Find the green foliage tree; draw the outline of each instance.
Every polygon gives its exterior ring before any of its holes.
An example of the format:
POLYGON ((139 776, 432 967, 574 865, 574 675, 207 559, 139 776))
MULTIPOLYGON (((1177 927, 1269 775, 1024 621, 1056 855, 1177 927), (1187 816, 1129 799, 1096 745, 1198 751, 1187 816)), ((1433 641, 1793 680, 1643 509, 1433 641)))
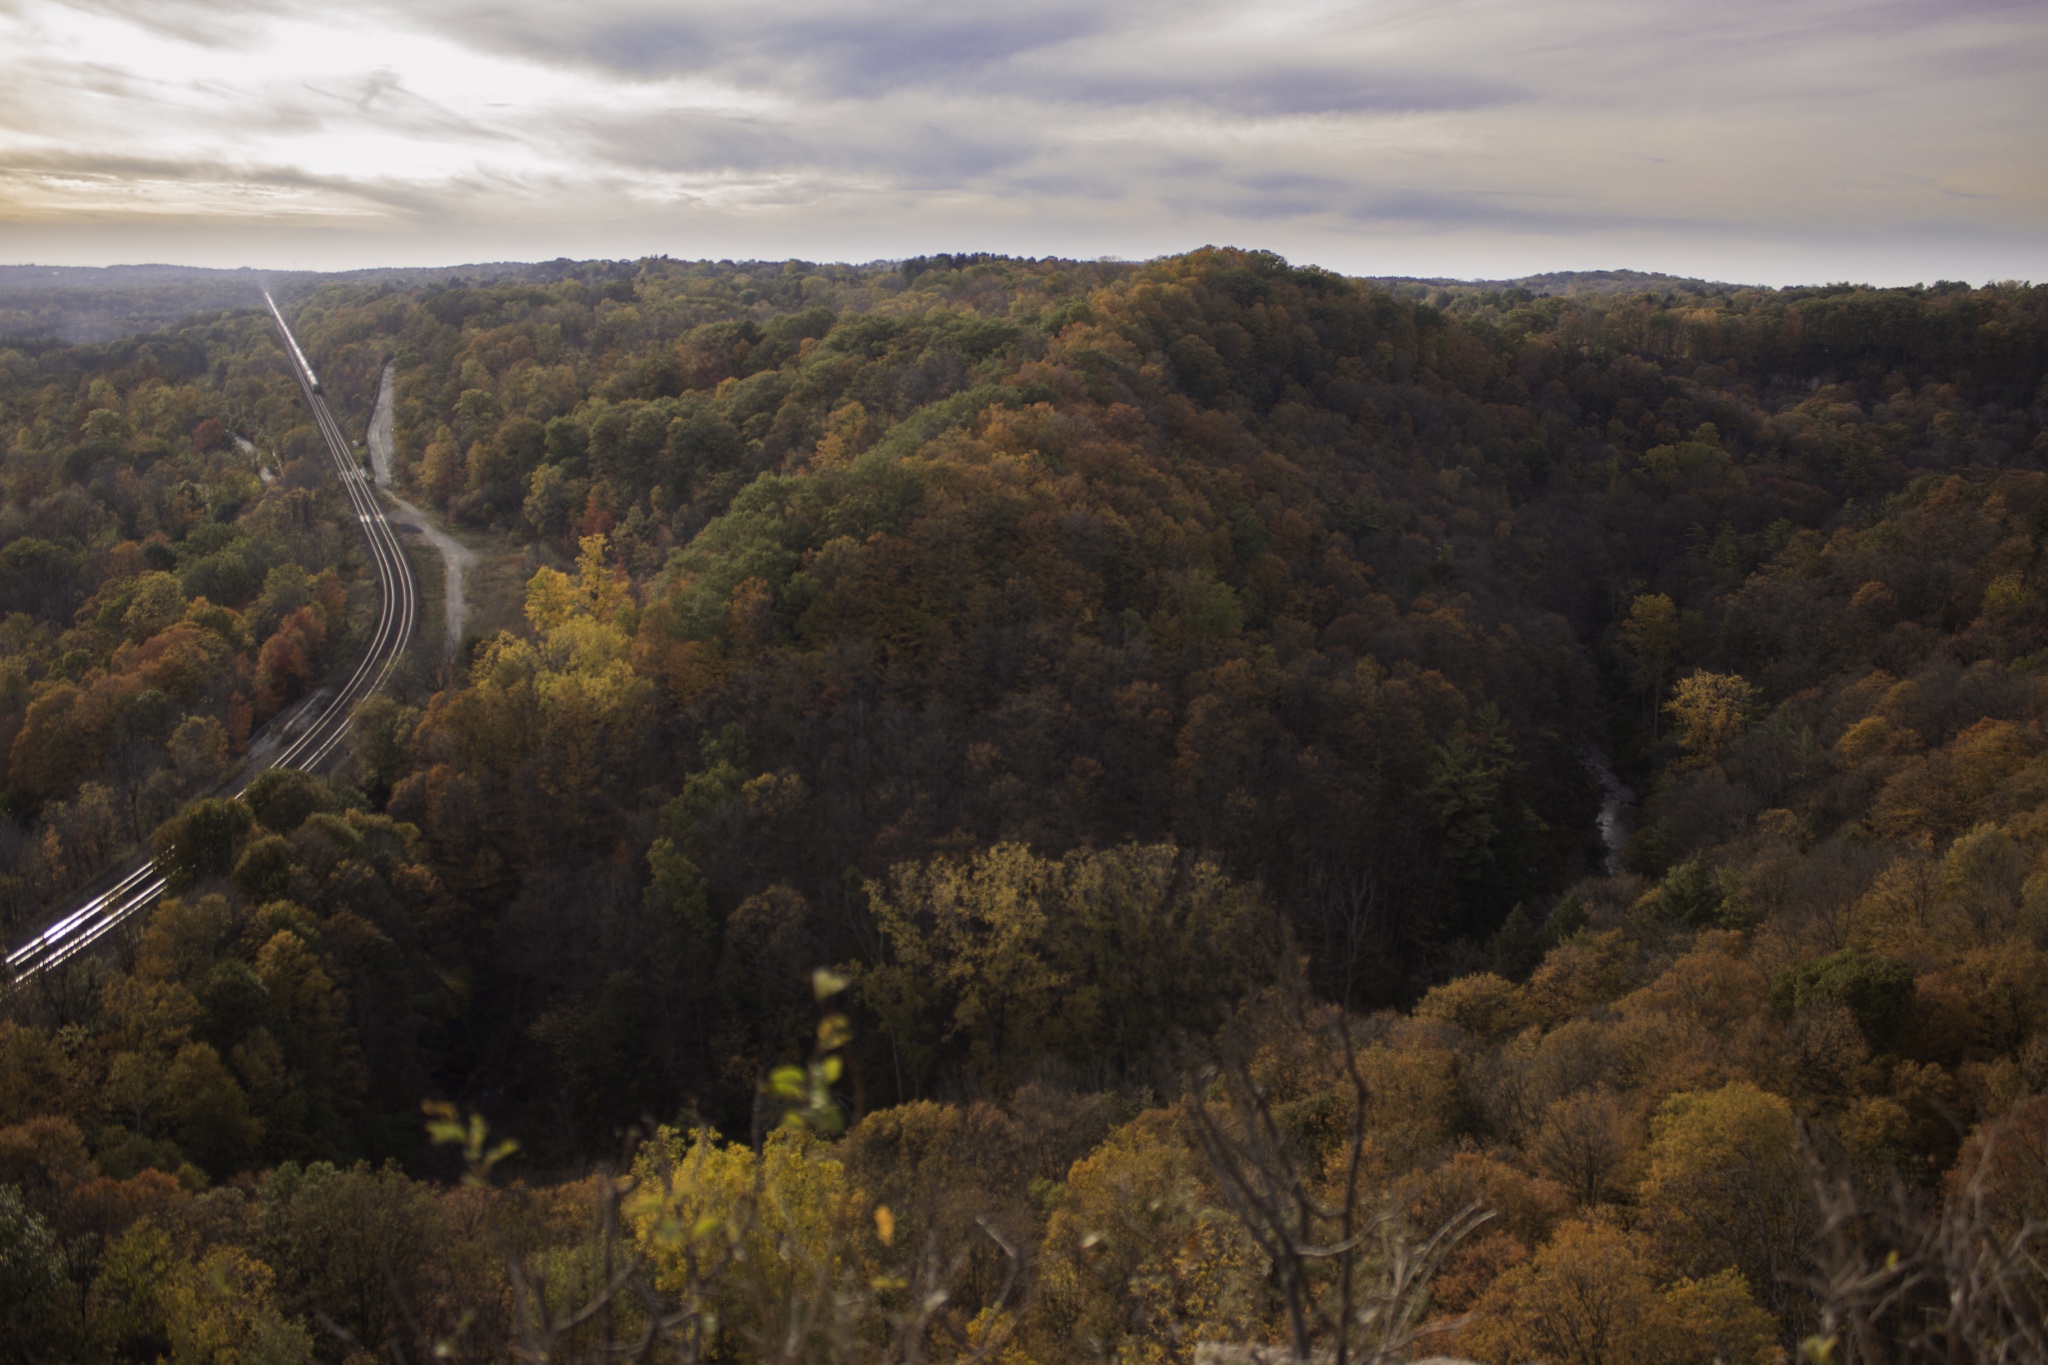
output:
POLYGON ((276 834, 287 835, 299 828, 312 814, 333 808, 334 803, 323 782, 315 776, 289 769, 271 768, 257 775, 240 797, 258 823, 276 834))
POLYGON ((57 1246, 44 1222, 26 1207, 17 1189, 0 1184, 0 1315, 9 1324, 6 1336, 6 1360, 26 1365, 42 1357, 57 1323, 63 1285, 57 1246))
POLYGON ((1814 1002, 1830 1002, 1849 1009, 1869 1046, 1882 1053, 1896 1048, 1911 1017, 1915 986, 1912 970, 1907 963, 1862 954, 1849 948, 1817 960, 1787 967, 1772 982, 1772 1003, 1781 1013, 1788 1014, 1814 1002))
POLYGON ((280 1309, 301 1318, 317 1310, 345 1330, 360 1349, 407 1341, 406 1304, 421 1283, 441 1234, 430 1190, 389 1164, 379 1169, 362 1162, 345 1168, 318 1161, 305 1167, 286 1162, 271 1171, 262 1187, 258 1208, 262 1253, 274 1272, 280 1309))
POLYGON ((156 865, 174 891, 183 891, 203 879, 227 875, 235 865, 236 845, 254 821, 249 808, 238 800, 208 798, 195 802, 159 828, 153 838, 156 865))

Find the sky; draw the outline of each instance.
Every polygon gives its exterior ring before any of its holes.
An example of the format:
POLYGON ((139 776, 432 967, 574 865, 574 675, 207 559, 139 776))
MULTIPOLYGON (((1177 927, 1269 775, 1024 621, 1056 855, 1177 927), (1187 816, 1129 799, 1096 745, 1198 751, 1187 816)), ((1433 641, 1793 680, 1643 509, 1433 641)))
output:
POLYGON ((2048 280, 2048 5, 2039 0, 1039 0, 356 0, 344 5, 278 0, 0 0, 0 262, 88 265, 145 262, 308 269, 643 255, 865 262, 948 250, 1141 259, 1211 243, 1260 248, 1348 273, 1503 278, 1549 270, 1630 268, 1757 283, 2048 280))

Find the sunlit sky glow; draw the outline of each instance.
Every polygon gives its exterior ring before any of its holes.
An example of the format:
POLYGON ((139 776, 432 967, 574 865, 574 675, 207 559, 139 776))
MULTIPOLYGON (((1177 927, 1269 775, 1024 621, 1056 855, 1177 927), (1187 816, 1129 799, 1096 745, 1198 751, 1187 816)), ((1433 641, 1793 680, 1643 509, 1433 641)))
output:
POLYGON ((2048 278, 2048 5, 1978 0, 1367 0, 1244 4, 982 0, 758 0, 744 5, 603 0, 412 0, 403 6, 122 0, 0 0, 0 262, 87 264, 146 261, 320 269, 597 255, 875 260, 949 249, 1140 258, 1214 242, 1268 248, 1350 273, 1503 276, 1546 270, 1627 267, 1754 282, 2048 278))

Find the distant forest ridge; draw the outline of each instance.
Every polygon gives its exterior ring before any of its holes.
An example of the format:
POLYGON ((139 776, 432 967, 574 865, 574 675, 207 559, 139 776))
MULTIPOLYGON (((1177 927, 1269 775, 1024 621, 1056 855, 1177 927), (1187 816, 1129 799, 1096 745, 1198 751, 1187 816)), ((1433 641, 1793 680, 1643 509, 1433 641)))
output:
POLYGON ((447 278, 486 282, 517 276, 534 268, 516 262, 413 269, 383 269, 345 272, 266 271, 251 268, 223 269, 156 264, 91 267, 0 265, 0 338, 53 339, 72 344, 88 344, 171 327, 195 315, 260 305, 259 291, 265 287, 284 300, 303 295, 325 283, 358 282, 416 286, 447 278))
MULTIPOLYGON (((516 278, 549 284, 571 277, 599 277, 636 271, 638 261, 554 259, 543 263, 495 262, 323 272, 209 268, 166 264, 130 264, 107 266, 0 265, 0 338, 90 344, 171 327, 197 314, 255 306, 257 290, 267 288, 281 299, 299 298, 328 283, 363 283, 422 288, 440 282, 486 283, 516 278)), ((1591 271, 1555 271, 1501 280, 1398 276, 1361 277, 1398 295, 1426 298, 1440 292, 1451 297, 1522 290, 1535 296, 1618 295, 1639 291, 1716 295, 1757 286, 1624 269, 1591 271)), ((944 253, 869 263, 874 271, 916 270, 931 263, 1007 260, 993 253, 944 253)))

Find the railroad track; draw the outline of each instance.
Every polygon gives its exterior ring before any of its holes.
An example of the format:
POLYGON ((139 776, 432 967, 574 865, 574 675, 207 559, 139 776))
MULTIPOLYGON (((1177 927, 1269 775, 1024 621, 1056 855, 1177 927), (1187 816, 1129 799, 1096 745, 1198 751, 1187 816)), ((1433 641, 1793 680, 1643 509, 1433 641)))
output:
MULTIPOLYGON (((262 772, 275 768, 312 772, 326 765, 344 742, 358 706, 383 686, 411 639, 417 617, 418 593, 410 568, 370 482, 353 457, 347 440, 325 402, 318 378, 269 293, 263 295, 278 328, 295 375, 367 541, 380 591, 380 612, 372 638, 349 678, 326 698, 291 717, 279 748, 266 764, 245 774, 237 796, 262 772)), ((167 885, 148 857, 130 867, 111 887, 60 915, 39 934, 6 956, 9 979, 17 985, 85 952, 156 901, 167 885)))

